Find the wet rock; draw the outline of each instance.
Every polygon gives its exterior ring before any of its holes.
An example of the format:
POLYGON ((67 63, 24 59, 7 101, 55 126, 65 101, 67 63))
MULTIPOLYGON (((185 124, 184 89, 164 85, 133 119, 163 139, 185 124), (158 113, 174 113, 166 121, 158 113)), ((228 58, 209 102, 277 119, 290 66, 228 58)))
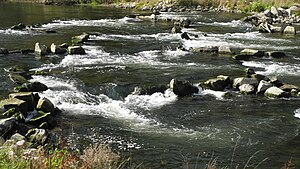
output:
POLYGON ((7 109, 16 108, 24 114, 27 114, 28 110, 28 103, 25 101, 15 98, 11 98, 3 100, 0 103, 0 107, 4 107, 4 109, 9 110, 7 109))
POLYGON ((242 77, 238 78, 235 78, 233 81, 233 86, 234 88, 238 88, 240 86, 244 84, 249 84, 253 86, 257 86, 258 85, 258 81, 257 80, 252 78, 247 78, 242 77))
POLYGON ((257 80, 257 81, 266 80, 264 81, 269 81, 269 78, 263 75, 259 74, 253 74, 251 75, 250 76, 250 77, 257 80))
POLYGON ((250 68, 246 68, 245 71, 247 75, 247 76, 251 76, 251 75, 255 74, 255 73, 254 69, 250 68))
POLYGON ((280 88, 280 89, 287 92, 291 92, 293 89, 297 91, 299 91, 299 87, 295 85, 288 84, 284 84, 278 88, 280 88))
POLYGON ((34 50, 30 49, 22 49, 20 50, 21 54, 23 54, 24 55, 34 53, 34 50))
POLYGON ((18 128, 17 129, 20 134, 24 136, 28 133, 28 131, 35 128, 35 126, 29 124, 23 123, 19 123, 18 128))
POLYGON ((236 55, 232 57, 233 59, 238 60, 248 60, 252 57, 250 55, 238 54, 240 55, 236 55))
POLYGON ((217 46, 203 46, 205 47, 201 47, 197 48, 191 50, 194 52, 201 52, 214 53, 218 53, 218 49, 219 50, 217 46))
POLYGON ((269 25, 269 29, 270 29, 272 33, 282 33, 283 29, 281 26, 277 26, 269 25))
POLYGON ((229 46, 220 46, 218 49, 218 53, 221 54, 232 54, 233 53, 230 48, 229 46))
POLYGON ((272 16, 277 17, 278 17, 279 13, 278 15, 278 11, 276 7, 272 6, 270 11, 272 15, 272 16))
POLYGON ((260 23, 258 27, 258 31, 262 33, 271 33, 272 32, 270 28, 270 25, 266 22, 264 23, 260 23))
POLYGON ((9 54, 8 50, 4 48, 0 48, 0 54, 9 54))
POLYGON ((51 52, 55 54, 64 54, 68 51, 67 50, 66 48, 60 48, 62 47, 55 45, 53 42, 50 47, 51 52))
POLYGON ((174 79, 173 78, 170 82, 170 88, 176 95, 181 96, 186 96, 194 94, 192 93, 196 93, 200 90, 197 87, 192 85, 189 81, 185 81, 174 79))
POLYGON ((26 28, 26 25, 25 25, 21 23, 20 23, 16 25, 14 25, 10 28, 13 30, 22 30, 26 28))
POLYGON ((25 83, 20 87, 16 90, 19 92, 40 92, 48 90, 48 87, 42 83, 38 82, 34 82, 30 83, 25 83))
POLYGON ((296 30, 295 27, 291 26, 287 26, 284 30, 283 32, 284 34, 288 34, 295 35, 296 34, 296 30))
POLYGON ((63 48, 67 49, 70 45, 68 43, 64 43, 58 46, 61 48, 63 48))
POLYGON ((255 92, 255 87, 252 85, 248 84, 244 84, 240 86, 239 87, 240 93, 248 95, 250 94, 254 94, 255 92))
POLYGON ((69 46, 68 49, 68 53, 72 55, 73 54, 77 54, 81 55, 85 54, 85 50, 80 46, 69 46))
POLYGON ((15 118, 13 117, 9 118, 1 119, 0 122, 0 136, 4 138, 5 139, 11 135, 17 128, 17 122, 15 118))
POLYGON ((43 124, 44 124, 44 128, 46 123, 47 124, 46 129, 50 129, 56 127, 57 125, 57 123, 53 116, 49 113, 45 113, 42 111, 38 111, 35 115, 25 122, 31 125, 33 125, 37 127, 38 127, 43 124))
POLYGON ((279 80, 277 77, 271 77, 269 81, 269 82, 273 84, 277 87, 279 87, 283 85, 284 84, 280 81, 279 80))
POLYGON ((284 91, 277 87, 273 87, 275 86, 269 88, 265 91, 264 95, 268 97, 278 98, 285 97, 289 97, 290 95, 289 93, 284 91))
POLYGON ((266 53, 268 57, 277 58, 282 58, 286 57, 286 54, 282 52, 276 51, 271 51, 266 53))
POLYGON ((181 34, 181 38, 186 40, 190 40, 190 38, 187 32, 184 32, 181 34))
POLYGON ((132 94, 139 95, 151 95, 155 93, 163 93, 169 88, 165 85, 160 85, 162 86, 153 86, 139 87, 135 87, 133 92, 132 93, 132 94))
POLYGON ((85 33, 82 34, 77 36, 72 37, 72 43, 75 44, 82 44, 87 41, 88 41, 89 37, 89 34, 85 33))
POLYGON ((182 33, 182 29, 180 27, 176 26, 174 26, 171 31, 171 33, 175 34, 178 33, 182 33))
POLYGON ((266 54, 265 53, 264 51, 261 51, 253 49, 245 49, 240 52, 240 53, 245 55, 249 55, 257 57, 262 57, 266 54))
POLYGON ((35 44, 35 50, 34 51, 37 55, 41 56, 45 56, 45 55, 49 54, 49 48, 45 45, 43 45, 38 42, 35 44))
POLYGON ((53 113, 55 112, 55 108, 53 104, 50 100, 46 98, 42 98, 41 100, 40 98, 36 107, 37 110, 40 110, 44 112, 48 112, 53 113))
POLYGON ((12 73, 10 74, 9 75, 9 79, 16 84, 17 84, 21 85, 25 83, 29 83, 29 82, 25 77, 18 74, 12 73))
POLYGON ((219 77, 219 78, 210 79, 204 82, 201 86, 202 87, 206 89, 208 89, 218 91, 222 91, 228 86, 229 86, 228 80, 224 78, 219 77))
POLYGON ((257 94, 261 94, 265 93, 265 91, 269 88, 273 86, 273 84, 264 80, 261 80, 257 88, 257 94))

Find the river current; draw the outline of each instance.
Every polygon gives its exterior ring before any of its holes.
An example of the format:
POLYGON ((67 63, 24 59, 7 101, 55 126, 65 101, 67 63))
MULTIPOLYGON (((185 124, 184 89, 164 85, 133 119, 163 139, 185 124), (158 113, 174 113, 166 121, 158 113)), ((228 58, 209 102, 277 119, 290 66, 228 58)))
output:
MULTIPOLYGON (((229 98, 222 98, 222 92, 202 90, 190 97, 180 98, 167 89, 164 93, 155 93, 151 95, 136 95, 130 94, 136 86, 157 86, 169 83, 172 78, 188 80, 196 84, 221 74, 235 77, 244 76, 244 69, 250 67, 260 74, 277 77, 283 82, 300 86, 300 36, 286 36, 278 34, 261 34, 252 25, 239 21, 244 15, 240 14, 191 12, 187 13, 161 13, 162 18, 190 18, 193 22, 192 27, 183 30, 197 36, 187 40, 182 40, 179 34, 171 34, 172 22, 159 22, 129 18, 125 15, 140 13, 140 11, 116 9, 104 7, 67 7, 30 4, 0 3, 0 46, 11 50, 33 48, 36 41, 49 46, 53 43, 60 44, 66 42, 71 44, 71 37, 86 32, 95 32, 83 46, 86 51, 86 55, 50 55, 40 59, 31 54, 24 55, 16 54, 0 56, 0 95, 3 100, 15 85, 7 78, 8 74, 5 70, 14 65, 23 65, 35 70, 43 70, 51 73, 46 76, 34 76, 32 81, 38 81, 47 85, 50 89, 39 94, 49 99, 62 110, 61 123, 64 129, 64 136, 71 147, 80 148, 97 143, 109 144, 126 157, 131 157, 135 163, 141 163, 150 168, 183 168, 187 165, 191 168, 203 168, 212 159, 217 159, 219 166, 234 166, 254 168, 279 168, 291 157, 295 165, 300 167, 300 144, 299 127, 300 109, 299 98, 283 99, 271 99, 261 96, 247 96, 237 94, 229 98), (284 51, 288 56, 284 59, 262 58, 239 62, 225 55, 217 55, 209 53, 199 53, 177 50, 179 44, 188 49, 209 45, 218 46, 230 46, 235 52, 247 48, 284 51), (41 24, 39 30, 17 31, 11 30, 10 26, 20 22, 27 24, 41 24), (43 30, 56 30, 54 34, 48 34, 43 30)), ((299 31, 300 26, 296 25, 299 31)))

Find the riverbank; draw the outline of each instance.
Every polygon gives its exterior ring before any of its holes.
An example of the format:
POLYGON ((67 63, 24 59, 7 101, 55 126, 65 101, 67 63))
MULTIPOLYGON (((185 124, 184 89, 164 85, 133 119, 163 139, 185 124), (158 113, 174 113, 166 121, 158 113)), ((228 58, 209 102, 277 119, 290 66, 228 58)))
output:
MULTIPOLYGON (((277 0, 270 1, 264 0, 247 0, 241 1, 231 0, 227 1, 223 0, 216 0, 212 1, 206 0, 154 0, 150 1, 144 0, 131 0, 127 1, 113 0, 8 0, 0 0, 0 1, 15 2, 43 3, 49 5, 89 5, 93 6, 102 5, 111 5, 115 7, 126 8, 135 8, 141 10, 152 10, 165 11, 163 12, 170 11, 168 12, 175 11, 182 11, 187 9, 190 10, 202 10, 206 11, 209 10, 231 12, 241 12, 245 13, 256 12, 260 12, 270 8, 273 6, 278 7, 288 8, 294 5, 300 6, 299 0, 293 0, 289 1, 277 0)), ((300 13, 298 10, 298 14, 300 13)))

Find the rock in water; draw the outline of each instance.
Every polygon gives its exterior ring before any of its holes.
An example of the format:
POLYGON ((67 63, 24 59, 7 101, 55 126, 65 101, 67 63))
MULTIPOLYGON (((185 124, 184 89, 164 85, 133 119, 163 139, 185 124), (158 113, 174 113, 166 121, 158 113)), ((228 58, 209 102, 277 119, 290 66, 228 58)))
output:
POLYGON ((246 78, 240 77, 242 78, 235 78, 233 81, 233 86, 234 88, 238 88, 240 86, 244 84, 249 84, 255 86, 259 85, 258 84, 258 81, 256 79, 250 78, 246 78))
POLYGON ((15 98, 8 98, 10 99, 2 100, 0 103, 0 107, 5 107, 3 108, 7 110, 13 108, 17 108, 19 110, 25 115, 27 114, 28 110, 28 103, 25 101, 15 98))
POLYGON ((295 35, 296 34, 296 30, 295 27, 291 26, 287 26, 284 30, 283 32, 284 34, 288 34, 295 35))
POLYGON ((45 45, 41 45, 38 41, 35 45, 35 50, 34 50, 36 54, 40 56, 44 56, 48 54, 49 54, 49 50, 47 46, 45 45))
POLYGON ((218 91, 223 91, 228 85, 229 87, 229 84, 226 79, 222 78, 213 78, 215 79, 210 79, 204 82, 201 86, 207 89, 218 91))
POLYGON ((171 31, 171 33, 175 34, 178 33, 182 33, 181 29, 182 30, 180 27, 176 26, 174 26, 171 31))
POLYGON ((72 55, 73 54, 79 54, 80 55, 85 54, 85 50, 80 46, 69 46, 68 49, 68 53, 72 55))
POLYGON ((192 93, 196 93, 200 90, 195 86, 194 86, 188 81, 183 81, 175 79, 172 79, 170 82, 170 87, 171 89, 176 95, 181 96, 186 96, 194 94, 192 93))
POLYGON ((8 50, 4 48, 0 48, 0 54, 9 54, 9 51, 8 50))
POLYGON ((187 32, 185 32, 181 34, 181 38, 183 39, 190 40, 190 38, 187 32))
POLYGON ((255 87, 252 85, 248 84, 244 84, 240 86, 239 87, 240 93, 244 94, 248 94, 246 95, 250 94, 254 94, 255 92, 255 87))
POLYGON ((269 88, 273 86, 273 84, 264 80, 261 80, 258 86, 257 90, 257 94, 262 94, 269 88))
POLYGON ((43 110, 41 111, 46 112, 49 113, 47 112, 53 113, 55 112, 55 108, 53 104, 50 100, 46 98, 43 98, 39 100, 37 106, 36 105, 37 110, 43 110))
POLYGON ((280 98, 281 97, 289 97, 290 95, 290 94, 284 91, 277 87, 271 87, 266 90, 264 95, 268 97, 280 98))
POLYGON ((64 48, 60 48, 62 47, 55 45, 53 42, 50 47, 51 52, 55 54, 63 54, 67 52, 68 51, 64 48))
POLYGON ((275 58, 282 58, 286 57, 286 54, 282 52, 276 51, 269 51, 271 52, 267 52, 267 56, 275 58))
POLYGON ((82 34, 77 36, 72 37, 72 43, 77 44, 83 44, 84 42, 88 41, 89 37, 89 34, 85 33, 82 34))
POLYGON ((262 57, 266 54, 265 53, 264 51, 261 51, 253 49, 245 49, 240 52, 241 54, 250 55, 258 57, 262 57))

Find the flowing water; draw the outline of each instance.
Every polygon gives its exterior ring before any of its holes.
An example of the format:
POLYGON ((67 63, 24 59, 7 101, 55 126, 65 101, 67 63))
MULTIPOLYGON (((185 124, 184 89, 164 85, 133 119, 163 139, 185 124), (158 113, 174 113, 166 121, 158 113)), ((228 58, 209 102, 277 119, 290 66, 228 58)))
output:
POLYGON ((169 90, 164 93, 155 93, 151 95, 132 95, 135 86, 156 86, 169 83, 172 78, 187 79, 195 84, 218 75, 243 76, 245 67, 254 68, 256 72, 270 76, 277 76, 281 81, 300 86, 300 36, 285 36, 277 34, 260 34, 252 25, 238 21, 244 15, 223 13, 162 13, 163 18, 189 18, 194 21, 192 28, 183 30, 200 36, 187 40, 182 40, 179 35, 171 34, 172 22, 158 22, 127 18, 127 14, 138 13, 137 11, 116 9, 101 7, 71 7, 49 6, 34 4, 14 4, 0 3, 0 46, 10 50, 32 48, 36 42, 49 45, 53 42, 57 44, 71 41, 71 37, 86 32, 96 32, 83 46, 87 53, 86 55, 50 55, 44 58, 37 58, 33 55, 10 54, 0 57, 1 98, 5 98, 15 85, 8 80, 6 69, 14 65, 23 65, 38 70, 51 71, 48 76, 34 76, 33 81, 40 81, 51 89, 39 94, 48 98, 63 111, 61 118, 65 136, 71 146, 79 148, 96 143, 106 143, 111 145, 126 157, 132 157, 134 163, 141 163, 150 168, 182 168, 187 165, 191 168, 204 168, 209 161, 216 158, 220 166, 238 166, 242 169, 247 163, 251 169, 263 161, 258 168, 279 168, 292 157, 295 164, 300 167, 300 144, 299 127, 300 109, 299 98, 285 99, 269 99, 262 96, 248 96, 236 95, 227 99, 222 97, 222 92, 203 90, 191 97, 179 98, 169 90), (177 45, 182 45, 186 48, 210 45, 229 46, 236 51, 246 48, 283 51, 289 56, 284 59, 275 59, 264 58, 238 62, 225 55, 217 55, 206 53, 194 53, 176 50, 177 45), (20 22, 27 24, 41 24, 40 30, 16 31, 10 30, 9 27, 20 22), (44 33, 46 29, 54 30, 58 33, 50 34, 44 33))

